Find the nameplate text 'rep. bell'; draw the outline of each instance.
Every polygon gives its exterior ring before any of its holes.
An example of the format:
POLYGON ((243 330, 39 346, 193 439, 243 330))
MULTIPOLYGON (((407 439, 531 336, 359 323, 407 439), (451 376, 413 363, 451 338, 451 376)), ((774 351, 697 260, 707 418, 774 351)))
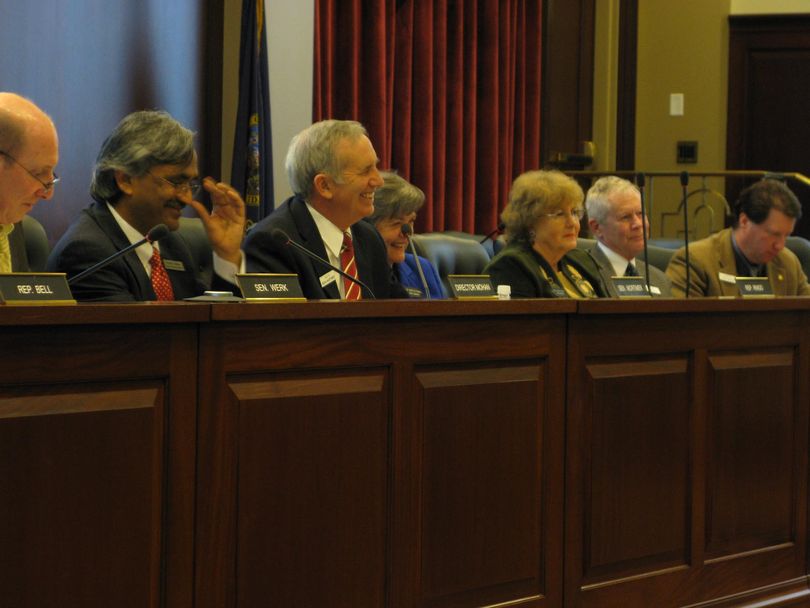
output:
POLYGON ((611 280, 619 298, 643 298, 652 297, 652 294, 647 290, 646 279, 640 276, 613 276, 611 280))
POLYGON ((744 298, 763 298, 774 297, 772 286, 768 277, 736 277, 736 282, 740 295, 744 298))
POLYGON ((453 297, 459 299, 499 299, 491 283, 489 275, 448 275, 447 277, 453 297))
POLYGON ((0 274, 0 303, 5 304, 40 305, 53 305, 76 304, 69 289, 65 273, 11 273, 9 274, 0 274))
POLYGON ((237 274, 236 277, 243 296, 246 301, 263 302, 305 302, 307 298, 304 297, 296 274, 283 274, 249 273, 247 274, 237 274))

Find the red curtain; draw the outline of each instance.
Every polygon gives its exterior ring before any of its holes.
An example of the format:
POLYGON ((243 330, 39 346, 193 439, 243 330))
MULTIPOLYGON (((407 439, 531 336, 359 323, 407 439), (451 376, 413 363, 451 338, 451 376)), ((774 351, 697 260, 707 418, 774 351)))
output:
POLYGON ((392 168, 424 190, 428 201, 417 222, 420 231, 455 230, 484 233, 495 228, 513 177, 526 170, 540 167, 540 111, 542 0, 316 0, 313 120, 334 118, 359 120, 367 127, 383 166, 392 168))

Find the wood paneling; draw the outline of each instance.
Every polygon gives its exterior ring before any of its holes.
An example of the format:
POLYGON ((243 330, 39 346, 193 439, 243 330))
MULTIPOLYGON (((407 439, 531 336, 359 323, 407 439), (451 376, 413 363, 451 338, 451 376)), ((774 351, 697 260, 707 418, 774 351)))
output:
MULTIPOLYGON (((0 604, 22 608, 52 606, 83 608, 185 606, 192 604, 195 386, 185 380, 196 376, 196 327, 181 323, 175 326, 148 324, 154 317, 148 307, 115 307, 42 309, 12 309, 0 308, 3 321, 17 320, 0 332, 0 584, 0 604), (75 325, 74 319, 95 317, 111 321, 104 325, 75 325)), ((176 308, 159 311, 158 317, 170 314, 180 321, 176 308)))

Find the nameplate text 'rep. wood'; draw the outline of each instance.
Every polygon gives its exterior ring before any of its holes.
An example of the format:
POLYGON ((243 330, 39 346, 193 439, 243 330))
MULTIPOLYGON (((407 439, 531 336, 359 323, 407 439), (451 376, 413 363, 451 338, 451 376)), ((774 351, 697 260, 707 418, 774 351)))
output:
POLYGON ((618 298, 643 298, 652 297, 652 294, 647 290, 646 279, 640 276, 613 276, 611 280, 615 288, 618 298))
POLYGON ((736 277, 736 282, 740 295, 744 298, 765 298, 774 297, 773 290, 768 277, 736 277))
POLYGON ((307 298, 304 297, 296 274, 283 274, 250 273, 246 274, 237 274, 236 278, 245 300, 249 302, 305 302, 307 298))
POLYGON ((0 303, 5 304, 38 305, 55 305, 76 304, 69 289, 65 273, 11 273, 9 274, 0 274, 0 303))
POLYGON ((459 299, 499 299, 491 283, 489 275, 448 275, 447 277, 453 297, 459 299))

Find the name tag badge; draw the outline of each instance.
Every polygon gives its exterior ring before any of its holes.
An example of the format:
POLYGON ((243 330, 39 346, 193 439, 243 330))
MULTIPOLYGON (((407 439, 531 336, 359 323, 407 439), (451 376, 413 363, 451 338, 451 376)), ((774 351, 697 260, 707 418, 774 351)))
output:
POLYGON ((337 281, 339 275, 334 271, 330 271, 323 275, 319 278, 321 287, 325 287, 330 284, 337 281))
POLYGON ((185 271, 185 268, 183 262, 178 260, 171 260, 163 258, 162 260, 164 266, 167 270, 178 271, 185 271))
POLYGON ((244 299, 249 302, 306 302, 296 274, 247 273, 249 274, 237 274, 236 278, 244 299))
POLYGON ((722 282, 728 283, 733 285, 736 284, 736 276, 723 272, 719 272, 718 275, 719 280, 722 282))
POLYGON ((661 289, 656 286, 652 285, 650 286, 650 290, 654 296, 655 295, 661 296, 661 289))

